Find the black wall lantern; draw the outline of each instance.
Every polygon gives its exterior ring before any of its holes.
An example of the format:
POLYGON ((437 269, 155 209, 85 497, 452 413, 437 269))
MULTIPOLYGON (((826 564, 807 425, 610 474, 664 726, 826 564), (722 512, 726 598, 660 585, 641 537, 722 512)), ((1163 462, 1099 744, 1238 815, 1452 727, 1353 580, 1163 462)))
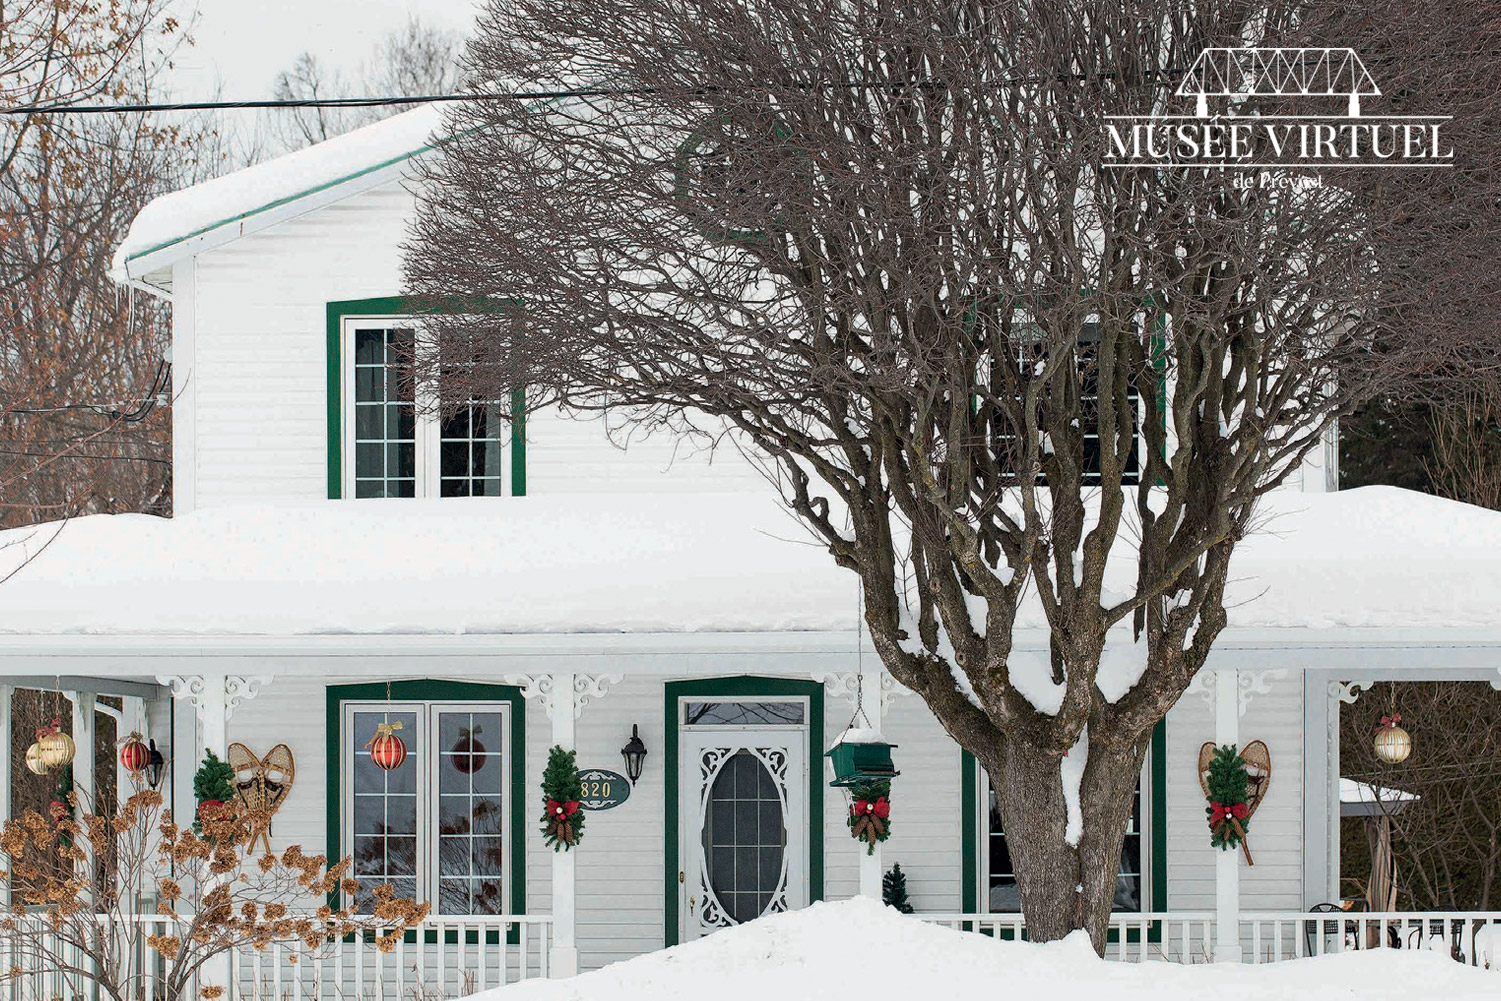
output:
POLYGON ((156 745, 153 738, 149 743, 148 756, 145 768, 145 777, 150 788, 154 790, 159 788, 165 773, 166 759, 156 745))
POLYGON ((622 748, 621 753, 625 763, 626 774, 633 787, 641 776, 645 758, 647 754, 647 748, 639 736, 637 725, 633 724, 632 735, 627 744, 622 748))

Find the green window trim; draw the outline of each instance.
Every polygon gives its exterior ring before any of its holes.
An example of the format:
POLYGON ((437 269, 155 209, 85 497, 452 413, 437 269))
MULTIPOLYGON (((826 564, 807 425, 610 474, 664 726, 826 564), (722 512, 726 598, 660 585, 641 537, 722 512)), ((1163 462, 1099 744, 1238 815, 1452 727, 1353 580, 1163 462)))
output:
MULTIPOLYGON (((424 702, 505 702, 510 708, 511 815, 510 820, 510 914, 526 914, 525 864, 528 824, 525 756, 526 740, 526 710, 521 688, 514 686, 431 680, 412 680, 331 685, 326 687, 326 803, 327 857, 331 862, 343 858, 342 843, 342 707, 345 702, 419 701, 424 702)), ((337 909, 340 905, 341 893, 330 894, 329 905, 337 909)), ((515 926, 508 931, 508 941, 514 944, 519 938, 515 926)))
POLYGON ((673 946, 679 942, 678 873, 680 867, 679 838, 679 700, 684 697, 738 697, 799 696, 809 699, 808 727, 808 862, 809 902, 823 900, 824 862, 824 843, 822 742, 824 738, 824 690, 820 682, 743 675, 731 677, 669 682, 664 687, 664 945, 673 946))
MULTIPOLYGON (((1167 814, 1166 791, 1166 720, 1159 722, 1153 730, 1150 748, 1148 809, 1151 827, 1150 834, 1151 853, 1149 879, 1148 913, 1167 910, 1167 814)), ((967 914, 978 914, 979 873, 978 762, 968 750, 961 750, 961 841, 961 910, 967 914)), ((1153 936, 1161 934, 1154 921, 1153 936)))
MULTIPOLYGON (((389 296, 350 300, 328 301, 326 307, 327 482, 328 499, 341 499, 343 495, 343 410, 342 332, 345 319, 366 316, 410 316, 461 311, 466 308, 499 311, 515 308, 515 302, 488 302, 476 307, 455 301, 436 308, 412 296, 389 296)), ((511 496, 526 495, 525 391, 514 390, 511 399, 511 412, 521 415, 511 422, 511 496)))

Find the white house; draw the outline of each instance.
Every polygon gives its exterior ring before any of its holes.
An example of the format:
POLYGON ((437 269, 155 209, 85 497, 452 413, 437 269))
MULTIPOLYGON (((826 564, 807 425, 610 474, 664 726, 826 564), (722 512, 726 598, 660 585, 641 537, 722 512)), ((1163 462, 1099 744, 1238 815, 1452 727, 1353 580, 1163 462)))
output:
MULTIPOLYGON (((899 862, 917 910, 933 919, 1013 935, 1020 927, 1015 882, 983 774, 860 640, 856 581, 802 534, 750 460, 657 437, 620 444, 603 422, 539 411, 513 430, 477 408, 466 421, 417 416, 386 371, 390 347, 413 328, 400 288, 400 250, 414 206, 406 174, 439 118, 425 107, 311 148, 159 199, 144 209, 115 260, 121 282, 173 305, 174 518, 92 517, 71 523, 0 592, 0 668, 9 684, 69 692, 78 734, 92 726, 95 696, 120 694, 171 756, 170 792, 180 815, 192 810, 191 775, 205 748, 288 746, 297 761, 295 785, 273 824, 272 843, 354 855, 357 875, 433 902, 436 947, 338 958, 340 975, 458 993, 499 979, 588 969, 817 899, 879 893, 881 872, 899 862), (845 794, 830 787, 822 753, 853 718, 856 702, 897 747, 891 837, 871 856, 847 834, 845 794), (540 773, 550 745, 576 748, 582 768, 601 771, 583 844, 554 854, 540 837, 540 773), (378 770, 364 750, 378 723, 398 721, 410 755, 396 771, 378 770), (636 733, 647 749, 639 781, 621 786, 622 749, 636 733), (505 927, 505 953, 484 943, 505 927)), ((1237 555, 1230 623, 1201 679, 1159 728, 1145 765, 1118 893, 1117 953, 1127 958, 1267 960, 1341 945, 1346 939, 1304 919, 1310 907, 1338 899, 1337 709, 1378 678, 1501 679, 1501 515, 1383 487, 1332 494, 1332 447, 1267 504, 1265 527, 1237 555), (1251 837, 1256 865, 1210 848, 1196 763, 1202 742, 1266 742, 1273 773, 1251 837)), ((271 952, 236 959, 234 982, 242 995, 312 989, 271 952)), ((1042 657, 1047 640, 1038 620, 1023 619, 1017 657, 1042 657)), ((52 538, 44 529, 9 533, 8 561, 52 538)))

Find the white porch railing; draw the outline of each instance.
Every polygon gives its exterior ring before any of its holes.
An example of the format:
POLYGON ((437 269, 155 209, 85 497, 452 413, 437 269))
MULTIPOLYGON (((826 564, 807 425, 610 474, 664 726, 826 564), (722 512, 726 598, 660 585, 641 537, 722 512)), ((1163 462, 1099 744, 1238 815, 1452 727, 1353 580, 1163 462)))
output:
MULTIPOLYGON (((1242 912, 1239 925, 1245 962, 1265 963, 1367 948, 1425 948, 1449 953, 1455 960, 1501 972, 1501 912, 1321 913, 1289 912, 1242 912)), ((1165 961, 1180 963, 1212 962, 1215 924, 1213 912, 1183 912, 1115 914, 1110 923, 1109 959, 1130 962, 1165 961)), ((918 913, 917 918, 947 927, 1016 941, 1025 937, 1024 919, 1018 914, 918 913)))
MULTIPOLYGON (((548 977, 553 918, 548 915, 431 917, 397 941, 390 953, 379 952, 371 934, 332 943, 311 956, 292 943, 273 943, 261 950, 245 948, 229 953, 229 1001, 444 1001, 526 979, 548 977)), ((103 996, 88 976, 89 963, 79 950, 64 943, 41 915, 11 916, 26 929, 24 936, 0 935, 0 969, 22 971, 0 987, 0 1001, 28 1001, 51 998, 91 999, 103 996), (80 972, 65 974, 59 970, 60 962, 80 972)), ((174 933, 179 920, 170 916, 136 915, 127 918, 138 930, 117 940, 136 944, 130 955, 120 955, 118 976, 129 981, 128 996, 146 1001, 165 997, 163 957, 145 945, 148 936, 174 933)), ((221 983, 210 965, 202 974, 204 983, 221 983)), ((195 982, 182 997, 196 1000, 199 985, 195 982)), ((100 914, 100 923, 116 920, 100 914)))
POLYGON ((399 939, 390 953, 377 950, 373 934, 335 943, 310 961, 306 956, 293 962, 297 949, 272 943, 263 950, 238 950, 231 956, 232 997, 241 1001, 354 1001, 443 1001, 522 980, 549 976, 552 917, 547 915, 431 917, 399 939))
POLYGON ((1316 914, 1300 912, 1248 912, 1241 915, 1242 940, 1247 950, 1246 961, 1256 963, 1370 948, 1429 949, 1446 953, 1461 962, 1501 971, 1501 912, 1335 912, 1316 914))
MULTIPOLYGON (((1146 912, 1112 915, 1107 958, 1130 962, 1163 961, 1182 963, 1205 963, 1212 959, 1214 916, 1213 912, 1146 912)), ((1000 939, 1020 940, 1025 938, 1025 922, 1020 914, 917 913, 912 916, 927 922, 959 930, 976 932, 1000 939)))

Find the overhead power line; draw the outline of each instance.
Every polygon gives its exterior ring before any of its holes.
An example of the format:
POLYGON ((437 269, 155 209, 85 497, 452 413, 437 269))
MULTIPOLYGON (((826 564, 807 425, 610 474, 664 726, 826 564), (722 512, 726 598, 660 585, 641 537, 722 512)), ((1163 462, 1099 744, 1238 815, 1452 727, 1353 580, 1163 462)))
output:
MULTIPOLYGON (((25 115, 89 114, 260 109, 345 108, 366 108, 469 101, 541 101, 570 98, 647 96, 670 92, 660 87, 632 88, 594 87, 590 88, 483 93, 452 93, 416 96, 373 96, 338 98, 280 99, 105 104, 101 105, 61 104, 26 105, 0 109, 0 115, 25 115)), ((682 88, 679 92, 697 95, 750 93, 755 91, 852 89, 891 90, 944 88, 946 84, 940 80, 901 82, 831 81, 827 82, 744 85, 731 88, 712 85, 682 88)), ((1183 69, 1177 67, 1144 73, 1145 81, 1160 78, 1175 79, 1183 74, 1183 69)), ((1062 75, 1059 80, 1115 79, 1116 73, 1062 75)), ((1016 77, 997 81, 996 86, 1009 86, 1029 82, 1030 78, 1016 77)))

